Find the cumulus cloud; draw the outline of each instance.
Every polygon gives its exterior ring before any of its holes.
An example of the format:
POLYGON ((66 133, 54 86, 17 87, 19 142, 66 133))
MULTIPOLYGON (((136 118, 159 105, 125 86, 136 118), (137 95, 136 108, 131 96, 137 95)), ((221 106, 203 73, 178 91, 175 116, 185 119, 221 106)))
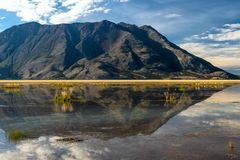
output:
POLYGON ((219 28, 214 28, 209 31, 207 31, 199 35, 195 35, 189 38, 191 39, 188 40, 205 40, 222 41, 235 41, 240 40, 240 24, 226 24, 219 28))
POLYGON ((207 39, 219 41, 231 41, 240 40, 240 30, 233 31, 231 30, 223 30, 222 33, 218 34, 209 34, 207 38, 207 39))
POLYGON ((57 139, 60 137, 39 137, 38 139, 22 141, 22 142, 17 144, 16 146, 4 145, 3 146, 4 149, 0 150, 0 159, 3 160, 9 160, 13 159, 24 160, 28 159, 37 160, 46 160, 50 159, 52 160, 57 159, 78 160, 76 159, 88 160, 92 160, 91 154, 93 154, 98 151, 92 151, 82 144, 76 143, 69 144, 63 143, 58 142, 57 139))
MULTIPOLYGON (((89 14, 96 12, 108 13, 111 9, 107 7, 109 3, 109 2, 109 0, 15 0, 8 1, 4 0, 0 0, 0 9, 2 9, 11 12, 15 12, 17 16, 21 18, 22 21, 36 21, 43 24, 48 23, 56 24, 63 23, 70 23, 75 21, 82 17, 86 16, 89 14)), ((118 2, 121 3, 129 1, 127 0, 111 0, 110 1, 114 3, 118 2)))
POLYGON ((198 35, 196 35, 186 38, 184 43, 180 44, 181 47, 196 55, 201 57, 209 61, 215 65, 224 69, 235 68, 235 69, 240 68, 240 35, 240 24, 226 24, 219 28, 213 28, 210 30, 198 35))
POLYGON ((0 1, 0 9, 3 9, 10 12, 15 12, 18 17, 22 17, 20 18, 24 21, 34 21, 43 22, 45 19, 56 11, 56 8, 55 8, 57 4, 56 0, 14 0, 9 1, 1 0, 0 1))

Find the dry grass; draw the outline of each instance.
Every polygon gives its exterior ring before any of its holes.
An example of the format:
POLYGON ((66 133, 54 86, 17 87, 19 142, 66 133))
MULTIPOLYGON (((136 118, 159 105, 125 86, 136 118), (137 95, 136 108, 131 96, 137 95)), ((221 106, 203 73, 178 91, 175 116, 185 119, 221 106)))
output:
POLYGON ((73 83, 82 84, 190 84, 194 83, 195 84, 240 84, 240 80, 0 80, 0 84, 60 84, 65 83, 69 84, 73 83))

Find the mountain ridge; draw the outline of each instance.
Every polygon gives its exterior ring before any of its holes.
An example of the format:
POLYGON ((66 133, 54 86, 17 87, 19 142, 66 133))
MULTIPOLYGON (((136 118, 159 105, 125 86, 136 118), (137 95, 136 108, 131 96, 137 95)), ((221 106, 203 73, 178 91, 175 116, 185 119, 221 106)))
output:
POLYGON ((106 20, 99 22, 75 23, 70 24, 50 25, 42 25, 36 22, 32 22, 14 26, 0 33, 0 78, 3 79, 238 79, 239 77, 226 72, 221 69, 214 66, 208 62, 182 49, 170 41, 151 26, 145 25, 140 27, 122 22, 117 24, 106 20))

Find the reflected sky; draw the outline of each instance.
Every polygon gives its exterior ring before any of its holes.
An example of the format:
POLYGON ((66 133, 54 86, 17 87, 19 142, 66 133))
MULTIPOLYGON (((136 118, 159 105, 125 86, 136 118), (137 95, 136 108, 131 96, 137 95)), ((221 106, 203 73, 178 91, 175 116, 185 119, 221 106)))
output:
POLYGON ((202 102, 195 105, 179 114, 176 118, 180 118, 182 122, 193 123, 191 124, 199 127, 203 126, 203 128, 210 127, 212 128, 217 127, 223 129, 225 129, 226 133, 229 129, 236 130, 236 134, 240 134, 240 98, 239 100, 240 94, 240 86, 232 86, 220 92, 214 94, 208 99, 202 102))

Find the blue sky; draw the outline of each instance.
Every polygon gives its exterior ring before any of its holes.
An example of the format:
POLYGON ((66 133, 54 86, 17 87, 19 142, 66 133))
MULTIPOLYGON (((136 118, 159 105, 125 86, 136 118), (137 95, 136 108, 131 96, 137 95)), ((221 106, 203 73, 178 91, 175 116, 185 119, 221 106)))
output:
POLYGON ((115 22, 125 22, 133 24, 142 25, 146 24, 151 25, 170 40, 197 55, 208 60, 218 66, 233 72, 238 72, 240 69, 240 16, 240 0, 7 0, 0 0, 0 32, 11 26, 31 21, 36 21, 43 24, 53 24, 77 22, 98 21, 105 19, 115 22))

